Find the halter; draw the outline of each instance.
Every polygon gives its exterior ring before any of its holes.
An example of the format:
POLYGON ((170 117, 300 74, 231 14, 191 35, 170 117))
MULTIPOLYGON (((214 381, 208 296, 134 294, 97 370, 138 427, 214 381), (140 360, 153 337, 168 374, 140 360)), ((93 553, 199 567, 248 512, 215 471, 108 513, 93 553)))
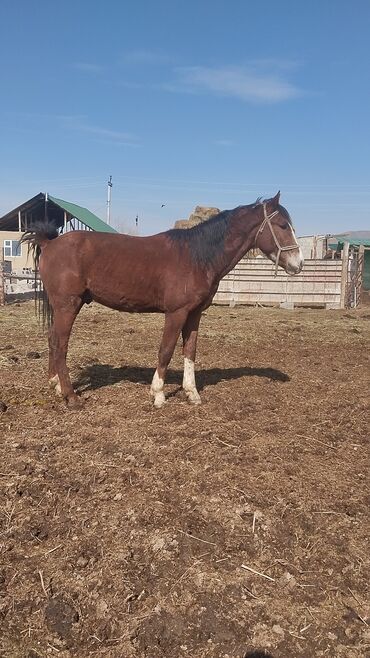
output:
POLYGON ((279 214, 278 209, 269 215, 267 215, 266 209, 266 205, 264 202, 263 205, 264 219, 256 235, 255 242, 255 246, 257 246, 257 238, 263 231, 267 225, 270 229, 273 239, 278 250, 276 259, 275 272, 276 277, 278 269, 280 256, 281 252, 296 249, 299 245, 294 235, 295 244, 287 246, 281 246, 274 231, 271 220, 275 215, 279 214))

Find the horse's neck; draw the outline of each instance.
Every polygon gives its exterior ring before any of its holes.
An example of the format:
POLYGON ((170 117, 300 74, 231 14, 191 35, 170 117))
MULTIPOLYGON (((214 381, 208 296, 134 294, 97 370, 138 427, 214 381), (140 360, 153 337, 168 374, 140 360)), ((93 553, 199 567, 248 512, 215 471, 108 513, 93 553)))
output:
POLYGON ((218 260, 213 264, 213 268, 215 276, 220 279, 230 272, 241 259, 254 245, 256 229, 258 225, 255 218, 252 216, 250 222, 241 218, 231 219, 229 230, 225 238, 224 248, 224 252, 220 255, 218 260))

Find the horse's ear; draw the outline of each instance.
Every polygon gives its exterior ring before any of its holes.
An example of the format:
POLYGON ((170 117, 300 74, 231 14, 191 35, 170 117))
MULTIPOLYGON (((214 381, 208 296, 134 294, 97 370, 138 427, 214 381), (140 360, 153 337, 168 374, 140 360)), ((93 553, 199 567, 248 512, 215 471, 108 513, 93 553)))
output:
POLYGON ((278 208, 280 199, 280 191, 278 191, 276 195, 272 198, 268 200, 267 204, 270 212, 275 210, 278 208))

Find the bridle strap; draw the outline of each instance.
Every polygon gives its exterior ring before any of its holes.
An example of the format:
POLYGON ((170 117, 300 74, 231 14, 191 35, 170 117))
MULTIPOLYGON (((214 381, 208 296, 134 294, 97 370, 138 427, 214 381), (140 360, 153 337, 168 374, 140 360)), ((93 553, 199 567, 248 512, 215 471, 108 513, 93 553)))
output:
POLYGON ((277 210, 268 215, 266 209, 266 205, 264 202, 262 205, 263 208, 264 218, 256 234, 255 243, 255 247, 257 247, 257 240, 259 236, 263 231, 267 225, 269 228, 278 251, 277 252, 275 268, 275 277, 277 274, 281 252, 295 249, 300 247, 293 233, 295 244, 287 246, 281 246, 276 235, 270 220, 280 212, 277 210))

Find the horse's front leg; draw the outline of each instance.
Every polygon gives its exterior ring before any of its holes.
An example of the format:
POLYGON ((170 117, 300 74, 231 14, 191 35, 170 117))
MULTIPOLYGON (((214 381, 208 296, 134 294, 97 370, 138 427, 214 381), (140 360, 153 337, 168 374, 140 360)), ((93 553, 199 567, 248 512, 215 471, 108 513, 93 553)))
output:
POLYGON ((187 396, 190 403, 195 404, 201 404, 201 399, 196 387, 195 376, 195 364, 197 340, 198 332, 202 311, 201 309, 197 309, 190 313, 182 330, 183 346, 184 363, 183 384, 183 388, 187 396))
POLYGON ((162 407, 165 402, 164 387, 164 383, 167 369, 173 354, 178 338, 186 320, 188 312, 184 308, 172 313, 166 313, 164 329, 158 356, 158 365, 153 378, 151 386, 151 394, 154 398, 154 406, 158 408, 162 407))

